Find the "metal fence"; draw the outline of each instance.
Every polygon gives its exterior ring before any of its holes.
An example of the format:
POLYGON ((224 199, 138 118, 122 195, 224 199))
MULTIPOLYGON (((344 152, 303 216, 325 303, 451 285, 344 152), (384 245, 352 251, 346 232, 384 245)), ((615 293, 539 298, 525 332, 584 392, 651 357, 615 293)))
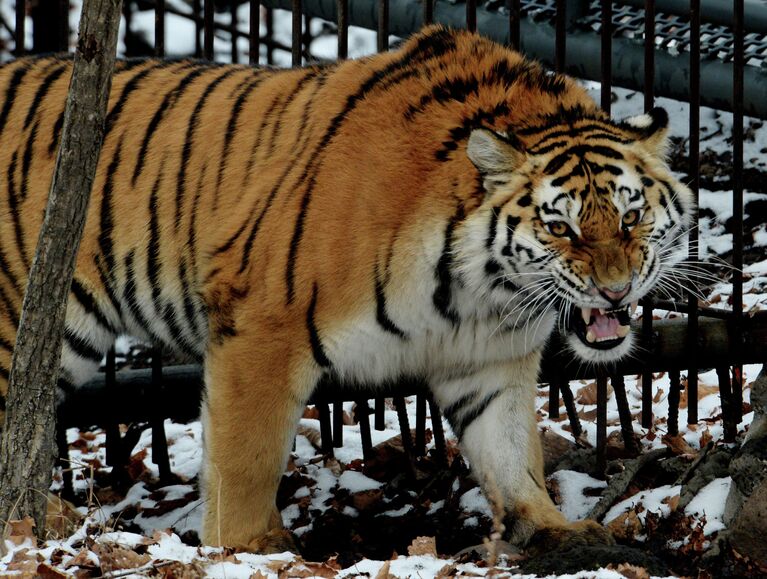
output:
MULTIPOLYGON (((391 35, 405 37, 425 23, 438 22, 474 30, 518 49, 559 71, 601 82, 601 107, 610 112, 612 85, 643 90, 645 111, 653 107, 656 94, 689 101, 689 183, 697 198, 700 185, 700 107, 704 104, 733 112, 732 151, 733 250, 732 255, 732 309, 700 308, 692 292, 680 301, 644 300, 640 331, 645 354, 642 361, 632 360, 599 370, 569 364, 554 340, 544 360, 542 381, 550 385, 549 415, 558 418, 561 395, 576 438, 582 430, 568 381, 593 377, 597 384, 597 470, 605 467, 608 379, 615 391, 625 445, 634 446, 633 430, 623 376, 641 374, 643 427, 652 426, 652 372, 669 372, 670 381, 668 433, 677 434, 680 391, 687 388, 689 424, 698 422, 698 369, 715 367, 719 381, 725 441, 733 441, 742 417, 742 364, 767 362, 767 314, 743 315, 743 267, 744 113, 767 119, 767 5, 753 0, 491 0, 480 6, 477 1, 387 0, 249 0, 249 22, 237 23, 236 13, 243 0, 189 0, 170 3, 163 0, 125 2, 126 51, 147 49, 138 42, 130 42, 133 11, 155 10, 154 46, 148 48, 157 57, 166 56, 166 14, 187 18, 195 24, 195 57, 238 61, 237 39, 248 38, 250 64, 272 63, 277 50, 290 55, 294 67, 312 60, 310 18, 327 20, 337 34, 337 58, 348 57, 350 24, 377 31, 377 49, 387 51, 391 35), (292 11, 292 42, 288 46, 275 40, 273 18, 278 8, 292 11), (654 310, 685 312, 687 318, 652 322, 654 310), (214 54, 215 36, 231 41, 229 54, 214 54)), ((138 436, 132 428, 121 438, 117 424, 134 422, 147 423, 153 428, 153 454, 165 479, 170 473, 162 418, 192 419, 198 412, 202 380, 198 366, 162 368, 159 355, 152 356, 152 369, 115 372, 115 355, 109 353, 104 374, 72 395, 60 408, 60 452, 67 453, 63 428, 98 423, 107 428, 107 461, 112 466, 124 465, 138 436)), ((370 416, 374 416, 374 427, 382 430, 386 396, 393 398, 406 448, 413 457, 424 453, 427 405, 431 411, 437 458, 446 456, 439 412, 423 384, 392 384, 387 391, 336 388, 322 383, 312 399, 320 410, 323 451, 330 453, 342 443, 342 400, 355 400, 365 454, 371 452, 370 416), (411 437, 404 396, 417 394, 415 438, 411 437), (368 408, 368 398, 375 398, 374 409, 368 408)), ((34 23, 54 33, 33 35, 35 49, 69 48, 68 0, 38 0, 34 23)), ((24 53, 25 4, 17 4, 15 29, 1 23, 16 38, 16 57, 24 53)), ((689 259, 698 261, 698 229, 691 229, 689 259)))

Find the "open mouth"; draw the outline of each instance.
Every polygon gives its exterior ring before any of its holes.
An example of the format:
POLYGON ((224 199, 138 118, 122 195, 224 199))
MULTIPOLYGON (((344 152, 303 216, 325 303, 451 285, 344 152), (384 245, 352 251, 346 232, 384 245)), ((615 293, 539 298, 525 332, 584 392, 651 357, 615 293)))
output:
POLYGON ((570 327, 582 342, 588 347, 601 350, 609 350, 621 344, 630 332, 630 320, 637 306, 637 301, 623 308, 615 309, 579 308, 573 310, 570 321, 570 327))

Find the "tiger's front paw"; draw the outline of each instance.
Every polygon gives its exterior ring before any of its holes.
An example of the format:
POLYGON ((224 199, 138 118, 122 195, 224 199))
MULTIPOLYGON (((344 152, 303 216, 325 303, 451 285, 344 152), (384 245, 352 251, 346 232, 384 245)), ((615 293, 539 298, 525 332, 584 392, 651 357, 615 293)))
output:
POLYGON ((282 553, 288 551, 296 554, 300 554, 300 550, 297 541, 297 537, 290 531, 283 529, 273 529, 260 537, 249 542, 247 546, 237 549, 240 551, 249 552, 266 555, 282 553))
POLYGON ((591 520, 583 520, 563 526, 542 528, 535 532, 528 543, 528 551, 532 556, 536 556, 553 551, 560 551, 583 547, 605 545, 614 545, 615 541, 609 530, 595 521, 591 520))

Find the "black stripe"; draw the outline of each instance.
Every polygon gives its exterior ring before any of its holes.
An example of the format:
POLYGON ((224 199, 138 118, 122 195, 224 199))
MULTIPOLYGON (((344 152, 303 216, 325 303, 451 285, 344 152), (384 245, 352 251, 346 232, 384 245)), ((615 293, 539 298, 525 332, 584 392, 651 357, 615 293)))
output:
MULTIPOLYGON (((224 138, 224 143, 221 155, 214 194, 214 207, 216 207, 222 178, 227 165, 230 147, 237 128, 237 123, 244 107, 245 102, 255 88, 259 86, 263 81, 264 77, 258 77, 246 85, 235 101, 232 107, 224 138)), ((262 126, 265 121, 271 111, 267 111, 262 122, 262 126)))
POLYGON ((23 291, 17 277, 13 272, 5 254, 0 246, 0 271, 9 281, 13 289, 17 295, 21 296, 23 295, 23 291))
POLYGON ((506 100, 498 103, 490 110, 481 109, 477 111, 469 118, 464 120, 460 126, 454 127, 449 131, 449 139, 442 142, 441 147, 435 154, 435 159, 441 162, 447 161, 450 157, 450 154, 458 148, 458 144, 468 138, 472 131, 485 125, 485 123, 490 123, 498 117, 509 113, 509 106, 506 100))
POLYGON ((160 169, 154 183, 150 194, 148 210, 150 218, 149 229, 150 236, 147 249, 147 263, 146 267, 147 275, 151 291, 152 303, 155 311, 159 316, 164 309, 161 297, 161 288, 159 279, 162 268, 162 264, 160 258, 160 234, 158 197, 160 187, 164 174, 166 158, 163 158, 160 169))
POLYGON ((374 271, 375 285, 376 309, 376 319, 379 325, 386 331, 404 340, 408 339, 406 333, 395 324, 388 315, 386 307, 385 283, 380 277, 377 266, 374 271))
MULTIPOLYGON (((297 136, 296 142, 301 141, 301 145, 297 148, 292 160, 288 163, 269 194, 262 210, 252 227, 246 240, 243 250, 239 272, 243 272, 248 268, 250 257, 250 252, 258 232, 261 221, 271 206, 274 198, 282 186, 289 173, 298 165, 298 161, 302 158, 309 144, 309 134, 304 135, 312 109, 315 97, 324 85, 326 80, 325 73, 329 70, 324 68, 315 84, 315 89, 303 111, 302 117, 297 136)), ((263 123, 248 160, 248 165, 245 175, 248 180, 256 157, 256 150, 261 138, 263 123)), ((251 222, 249 218, 244 225, 251 222)), ((243 189, 247 183, 243 182, 243 189)), ((256 213, 254 208, 251 214, 256 213)))
POLYGON ((173 107, 183 95, 186 90, 193 81, 198 77, 208 71, 209 66, 199 65, 196 68, 183 77, 176 87, 169 91, 154 114, 144 134, 131 181, 132 186, 135 186, 137 180, 142 171, 145 162, 146 154, 152 138, 163 119, 168 109, 173 107))
POLYGON ((458 423, 457 417, 457 413, 462 410, 464 406, 465 406, 475 398, 477 392, 472 392, 463 395, 455 401, 444 408, 442 412, 452 426, 458 423))
POLYGON ((53 129, 52 134, 51 140, 49 144, 48 149, 49 156, 53 155, 58 145, 61 133, 63 126, 65 114, 65 109, 62 109, 56 121, 53 129))
MULTIPOLYGON (((487 395, 481 400, 472 404, 467 410, 462 407, 471 400, 467 400, 459 407, 452 408, 451 414, 453 417, 450 423, 453 429, 459 437, 463 436, 466 430, 475 420, 481 416, 488 407, 504 390, 500 389, 487 395)), ((458 400, 463 402, 466 396, 458 400)), ((446 410, 445 415, 449 416, 446 410)), ((473 395, 469 398, 473 399, 473 395)))
POLYGON ((135 250, 131 250, 125 257, 125 272, 126 278, 123 290, 123 296, 128 309, 139 327, 143 329, 152 339, 158 343, 163 343, 162 339, 154 333, 147 319, 141 310, 136 297, 137 289, 134 266, 134 262, 135 250))
POLYGON ((33 150, 37 136, 39 127, 39 121, 36 121, 27 139, 24 153, 22 161, 21 201, 26 200, 28 194, 30 170, 33 156, 33 150))
POLYGON ((6 350, 7 351, 12 353, 14 348, 13 344, 4 338, 4 337, 0 336, 0 347, 6 350))
MULTIPOLYGON (((1 393, 0 396, 0 411, 5 411, 6 409, 6 401, 5 397, 1 393)), ((4 377, 7 382, 9 379, 9 372, 4 369, 6 368, 0 367, 0 376, 4 377)))
POLYGON ((100 211, 100 229, 98 240, 100 251, 103 258, 106 269, 105 273, 110 281, 113 277, 115 261, 114 257, 112 233, 114 225, 113 217, 112 198, 114 190, 114 178, 121 161, 121 153, 124 135, 118 141, 110 163, 108 166, 102 193, 102 197, 100 211))
POLYGON ((499 211, 500 207, 495 207, 495 206, 491 208, 490 223, 489 221, 488 235, 486 241, 486 248, 491 249, 495 241, 497 233, 497 227, 499 216, 499 211))
POLYGON ((71 350, 80 357, 84 359, 96 362, 100 362, 103 358, 104 354, 90 344, 81 337, 77 335, 70 329, 66 327, 64 337, 66 343, 71 350))
POLYGON ((547 153, 556 148, 568 144, 574 138, 578 138, 601 139, 621 144, 628 144, 632 142, 630 139, 623 138, 618 134, 611 131, 611 127, 607 125, 597 124, 591 123, 552 132, 544 137, 534 146, 527 150, 532 154, 539 155, 547 153), (559 140, 553 143, 549 141, 566 137, 566 140, 559 140), (596 131, 587 135, 588 131, 596 131))
POLYGON ((191 298, 192 290, 189 284, 187 263, 185 258, 181 258, 179 268, 179 279, 183 294, 183 307, 185 319, 188 327, 196 340, 201 338, 197 324, 195 308, 191 298))
POLYGON ((307 82, 314 80, 320 73, 320 69, 313 69, 302 77, 294 88, 283 100, 281 109, 277 112, 267 153, 267 157, 271 157, 276 146, 277 137, 279 136, 281 128, 282 119, 288 108, 293 101, 303 89, 307 82))
MULTIPOLYGON (((5 366, 0 365, 0 376, 8 383, 10 376, 10 371, 4 367, 5 366)), ((4 395, 0 395, 0 410, 5 410, 6 408, 5 404, 6 404, 4 395)))
POLYGON ((550 175, 557 172, 571 157, 576 156, 582 159, 588 154, 593 153, 601 155, 612 159, 621 160, 624 158, 622 154, 614 149, 609 147, 597 145, 576 145, 552 158, 544 169, 544 173, 550 175))
POLYGON ((27 62, 15 69, 5 93, 5 97, 2 110, 0 110, 0 135, 2 133, 15 100, 15 96, 18 88, 27 73, 30 69, 30 66, 27 62))
MULTIPOLYGON (((207 164, 205 164, 201 170, 193 202, 189 224, 188 235, 186 245, 187 252, 189 256, 190 265, 186 284, 191 287, 197 287, 198 281, 197 252, 197 241, 196 222, 199 209, 199 204, 201 197, 203 188, 203 184, 207 170, 207 164)), ((193 319, 193 329, 196 336, 200 337, 203 335, 198 323, 196 315, 193 319)), ((205 306, 200 306, 201 310, 205 306)))
POLYGON ((95 317, 99 325, 105 330, 111 333, 117 333, 117 329, 113 325, 99 307, 91 293, 75 278, 72 279, 71 292, 86 313, 95 317))
POLYGON ((464 219, 465 215, 463 205, 459 205, 456 212, 449 221, 446 227, 442 253, 438 261, 435 271, 435 275, 437 282, 437 286, 434 292, 432 300, 435 308, 444 318, 454 325, 458 324, 459 320, 458 314, 452 307, 452 273, 451 269, 453 261, 453 236, 456 225, 464 219))
POLYGON ((62 76, 65 71, 69 69, 69 66, 65 64, 56 69, 47 76, 39 86, 28 111, 24 122, 23 129, 27 129, 34 118, 37 110, 47 94, 52 84, 62 76))
POLYGON ((240 69, 230 68, 224 74, 220 75, 210 82, 203 92, 195 107, 188 121, 184 145, 182 151, 182 155, 177 177, 176 190, 175 225, 177 230, 180 227, 181 213, 186 182, 186 175, 188 163, 191 156, 194 139, 194 134, 199 124, 199 116, 209 97, 220 83, 240 69))
POLYGON ((13 327, 18 328, 19 323, 19 319, 17 309, 15 304, 11 300, 5 292, 1 285, 0 287, 0 301, 5 307, 5 311, 13 326, 13 327))
POLYGON ((18 159, 17 150, 12 155, 7 175, 8 199, 8 204, 13 224, 17 250, 25 270, 29 270, 29 263, 21 218, 20 199, 16 189, 15 176, 18 159))
MULTIPOLYGON (((157 62, 140 71, 129 80, 125 84, 115 104, 106 116, 104 138, 108 135, 114 127, 120 116, 132 92, 139 88, 141 81, 145 78, 152 72, 165 66, 164 62, 157 62)), ((136 64, 142 64, 146 61, 140 61, 136 64)), ((127 69, 120 72, 127 72, 127 69)))
POLYGON ((330 367, 331 363, 326 354, 323 347, 314 318, 318 295, 318 287, 316 282, 313 287, 313 292, 307 313, 307 327, 312 351, 314 358, 318 365, 324 368, 330 367))
POLYGON ((428 35, 421 36, 411 49, 401 54, 400 58, 390 63, 382 69, 373 72, 354 93, 348 96, 344 107, 332 120, 325 133, 309 157, 309 161, 297 183, 307 183, 291 241, 286 269, 287 302, 291 303, 294 296, 294 272, 298 250, 303 233, 303 226, 313 190, 316 184, 318 169, 330 142, 335 136, 341 126, 358 105, 374 89, 383 90, 422 73, 423 67, 419 66, 429 59, 441 56, 453 49, 455 45, 454 33, 446 29, 440 29, 428 35))

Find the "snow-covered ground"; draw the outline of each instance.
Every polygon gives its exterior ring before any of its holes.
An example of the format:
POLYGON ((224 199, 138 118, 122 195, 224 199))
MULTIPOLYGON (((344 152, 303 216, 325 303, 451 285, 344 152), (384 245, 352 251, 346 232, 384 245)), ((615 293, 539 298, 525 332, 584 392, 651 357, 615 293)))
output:
MULTIPOLYGON (((70 458, 78 494, 77 511, 84 519, 38 546, 22 524, 6 543, 10 551, 0 562, 1 576, 122 576, 301 577, 354 577, 515 576, 516 558, 500 558, 490 567, 440 548, 439 554, 430 540, 416 541, 398 556, 390 551, 380 558, 362 558, 350 565, 340 557, 313 563, 291 554, 262 556, 198 546, 196 540, 201 524, 202 506, 197 487, 202 452, 200 423, 178 424, 165 422, 175 484, 162 486, 153 461, 150 431, 143 432, 129 463, 130 485, 121 492, 108 486, 104 432, 69 430, 70 458)), ((467 474, 466 464, 459 458, 449 426, 444 423, 454 467, 439 474, 447 476, 442 495, 419 494, 400 484, 396 469, 403 464, 397 441, 400 432, 395 410, 387 408, 385 430, 372 432, 382 468, 370 471, 363 465, 359 426, 346 417, 343 447, 335 450, 335 458, 324 457, 318 449, 319 423, 313 410, 307 409, 283 483, 280 500, 284 523, 309 545, 316 544, 330 522, 342 516, 346 526, 364 520, 375 526, 405 528, 418 517, 456 526, 455 532, 481 540, 493 531, 489 505, 467 474)), ((732 115, 704 108, 701 113, 701 145, 722 172, 713 172, 701 194, 700 255, 726 257, 732 246, 732 234, 726 230, 733 209, 725 153, 730 150, 732 115)), ((688 426, 685 397, 679 410, 680 435, 675 441, 664 440, 670 382, 665 373, 653 377, 653 428, 644 430, 636 420, 633 427, 645 451, 673 444, 676 455, 690 462, 709 441, 722 446, 721 408, 715 371, 700 374, 699 424, 688 426)), ((676 484, 650 484, 629 490, 603 517, 604 524, 635 529, 629 539, 640 544, 647 536, 649 519, 666 519, 676 512, 682 486, 676 484)), ((668 537, 668 550, 690 545, 695 532, 710 542, 725 528, 721 514, 731 480, 723 476, 707 483, 683 509, 687 535, 668 537)), ((549 482, 561 510, 570 521, 585 518, 607 484, 586 473, 565 469, 554 472, 549 482)), ((758 260, 745 266, 744 308, 767 309, 767 260, 758 260)), ((745 167, 767 172, 767 130, 761 121, 746 119, 745 167)), ((581 445, 596 444, 594 383, 571 383, 584 429, 581 445)), ((166 43, 168 55, 189 54, 194 48, 192 23, 169 13, 166 43)), ((558 420, 549 419, 547 386, 538 390, 539 428, 572 441, 563 407, 558 420)), ((658 98, 672 120, 671 132, 681 143, 675 154, 684 153, 687 131, 688 105, 658 98)), ((614 116, 620 118, 643 112, 640 94, 615 88, 614 116)), ((375 33, 352 28, 348 43, 351 58, 375 51, 375 33)), ((745 237, 754 254, 767 255, 767 227, 762 218, 745 237)), ((732 289, 725 279, 707 290, 712 307, 726 307, 732 289)), ((638 377, 628 376, 625 383, 631 412, 636 418, 642 408, 638 377)), ((290 14, 275 11, 275 39, 290 45, 290 14)), ((327 35, 313 42, 312 53, 324 58, 335 58, 335 40, 327 35)), ((150 12, 136 14, 132 25, 153 42, 154 16, 150 12)), ((616 398, 610 389, 607 418, 610 440, 620 431, 616 398)), ((604 569, 560 577, 598 577, 602 579, 627 576, 618 570, 604 569)), ((767 180, 745 192, 746 203, 767 199, 767 180)), ((748 404, 751 384, 760 367, 744 367, 744 402, 748 404)), ((231 44, 224 36, 215 38, 217 58, 227 60, 231 44)), ((1 0, 0 15, 13 23, 13 7, 9 0, 1 0)), ((290 54, 275 51, 276 64, 288 66, 290 54)), ((238 10, 238 21, 248 22, 247 4, 238 10)), ((415 402, 408 398, 407 410, 414 425, 415 402)), ((739 428, 746 430, 753 416, 747 411, 739 428)), ((238 45, 242 62, 247 56, 245 40, 238 45)), ((429 462, 417 472, 434 474, 429 462)), ((77 28, 77 10, 72 11, 72 30, 77 28)), ((353 415, 353 403, 346 403, 343 412, 353 415)), ((131 344, 124 340, 117 347, 126 351, 131 344)), ((184 10, 181 0, 172 0, 172 4, 184 10)), ((319 32, 323 24, 315 20, 312 25, 319 32)), ((598 98, 598 86, 588 85, 598 98)), ((53 490, 61 488, 60 474, 53 490)))

